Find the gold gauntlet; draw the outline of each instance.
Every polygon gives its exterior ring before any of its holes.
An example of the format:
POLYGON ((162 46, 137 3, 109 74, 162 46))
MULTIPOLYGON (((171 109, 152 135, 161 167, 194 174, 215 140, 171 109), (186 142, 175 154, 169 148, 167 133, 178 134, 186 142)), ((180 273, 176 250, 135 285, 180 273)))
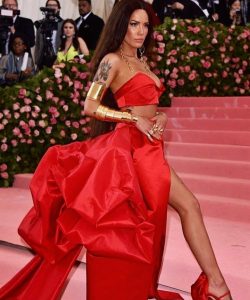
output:
POLYGON ((104 83, 93 82, 90 87, 89 92, 88 90, 87 97, 88 97, 92 100, 101 102, 101 100, 103 97, 107 89, 106 86, 106 84, 104 83))
MULTIPOLYGON (((96 112, 94 113, 97 119, 106 121, 123 122, 131 123, 133 122, 137 122, 138 118, 130 113, 128 112, 118 111, 102 105, 100 104, 97 108, 96 112)), ((90 100, 94 101, 101 102, 102 99, 107 89, 105 83, 103 83, 93 82, 87 94, 87 98, 90 100)))
POLYGON ((100 120, 110 121, 119 122, 124 122, 128 123, 137 122, 138 118, 130 113, 129 112, 121 111, 114 110, 102 105, 99 105, 95 113, 96 118, 100 120))

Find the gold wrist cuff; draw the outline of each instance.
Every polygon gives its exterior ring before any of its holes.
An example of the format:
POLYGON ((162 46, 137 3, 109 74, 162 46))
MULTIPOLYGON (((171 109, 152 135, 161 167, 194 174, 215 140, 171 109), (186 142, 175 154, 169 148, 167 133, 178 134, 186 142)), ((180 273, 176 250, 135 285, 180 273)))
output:
POLYGON ((100 120, 110 121, 119 122, 123 122, 130 123, 137 122, 138 118, 137 117, 132 115, 131 113, 127 112, 114 110, 102 105, 99 105, 95 113, 96 118, 100 120))
POLYGON ((104 83, 93 82, 91 85, 89 90, 87 94, 87 97, 91 98, 93 100, 98 101, 100 102, 104 95, 107 89, 106 86, 106 84, 104 83))

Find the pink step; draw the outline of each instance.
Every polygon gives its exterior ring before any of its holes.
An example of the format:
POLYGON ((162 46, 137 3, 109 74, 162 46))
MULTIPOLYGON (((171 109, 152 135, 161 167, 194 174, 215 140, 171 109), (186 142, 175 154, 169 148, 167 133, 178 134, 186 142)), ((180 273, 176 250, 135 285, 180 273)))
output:
POLYGON ((250 193, 250 180, 233 178, 221 177, 217 177, 213 176, 189 173, 178 173, 181 178, 190 190, 194 193, 211 195, 215 195, 225 197, 235 198, 242 199, 247 199, 250 201, 249 197, 250 193))
POLYGON ((218 118, 233 119, 249 119, 250 113, 250 108, 234 108, 214 107, 172 107, 168 108, 161 108, 160 110, 165 112, 166 113, 168 117, 189 118, 193 118, 214 119, 218 118))
POLYGON ((200 107, 205 106, 205 107, 209 106, 213 107, 217 106, 226 107, 239 107, 250 108, 250 96, 235 96, 231 97, 174 97, 172 100, 172 107, 181 107, 179 106, 186 107, 184 106, 191 107, 195 106, 200 107))
POLYGON ((225 220, 230 221, 242 223, 250 223, 250 203, 249 199, 243 199, 224 197, 209 195, 195 194, 199 202, 204 215, 203 216, 216 218, 225 220))
POLYGON ((188 142, 197 143, 205 143, 220 144, 235 145, 239 145, 250 146, 250 132, 246 131, 216 131, 212 132, 209 130, 189 130, 171 129, 167 129, 164 134, 164 140, 167 141, 184 143, 188 142))
POLYGON ((235 178, 248 179, 250 185, 250 161, 239 161, 214 159, 202 158, 197 158, 185 156, 168 156, 167 159, 171 166, 177 171, 181 173, 188 173, 205 175, 214 176, 218 176, 231 178, 235 178))
POLYGON ((165 142, 165 151, 166 159, 169 155, 172 156, 182 156, 200 158, 222 159, 229 160, 234 160, 246 162, 250 162, 250 146, 228 145, 213 144, 201 143, 186 143, 172 142, 168 141, 170 142, 165 142))
POLYGON ((168 118, 167 129, 178 129, 199 130, 221 130, 242 131, 250 131, 250 118, 249 120, 243 119, 231 119, 233 120, 225 119, 213 119, 191 118, 180 118, 176 117, 174 118, 168 118))
POLYGON ((13 187, 18 188, 28 189, 29 187, 30 182, 32 178, 33 174, 29 173, 24 173, 22 174, 17 174, 16 173, 14 182, 13 187))

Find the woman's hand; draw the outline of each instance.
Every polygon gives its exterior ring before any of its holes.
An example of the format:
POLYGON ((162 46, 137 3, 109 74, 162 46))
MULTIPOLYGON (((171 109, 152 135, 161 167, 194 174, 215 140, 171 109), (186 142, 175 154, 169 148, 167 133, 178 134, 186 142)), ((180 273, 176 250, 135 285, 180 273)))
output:
POLYGON ((154 124, 151 120, 145 117, 139 116, 137 116, 138 120, 137 119, 136 125, 137 129, 138 129, 147 136, 150 141, 153 141, 153 136, 150 132, 154 124))
POLYGON ((151 120, 154 124, 152 130, 154 133, 154 137, 158 139, 161 139, 167 123, 167 115, 165 113, 161 112, 159 113, 157 113, 156 116, 151 119, 151 120))
POLYGON ((7 80, 14 81, 18 81, 19 77, 19 74, 11 73, 6 73, 5 78, 7 80))
POLYGON ((136 123, 136 127, 147 136, 150 141, 152 141, 155 139, 160 140, 162 139, 162 135, 166 126, 167 121, 167 117, 165 113, 158 113, 156 116, 151 119, 146 118, 141 116, 138 116, 138 120, 136 123))

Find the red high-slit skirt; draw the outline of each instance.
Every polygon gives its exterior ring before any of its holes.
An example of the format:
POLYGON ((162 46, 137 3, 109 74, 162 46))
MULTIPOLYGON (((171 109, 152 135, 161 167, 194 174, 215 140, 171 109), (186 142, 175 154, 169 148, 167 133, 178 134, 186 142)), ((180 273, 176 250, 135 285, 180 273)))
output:
POLYGON ((67 276, 84 245, 87 250, 87 300, 145 300, 149 298, 166 299, 183 299, 177 294, 157 291, 157 283, 161 265, 166 229, 166 218, 170 184, 170 171, 164 157, 162 140, 151 142, 134 125, 118 124, 114 131, 91 140, 52 147, 45 154, 35 172, 30 187, 33 196, 34 206, 25 217, 19 228, 19 233, 37 254, 19 273, 0 289, 0 299, 11 300, 52 300, 59 299, 67 276))

